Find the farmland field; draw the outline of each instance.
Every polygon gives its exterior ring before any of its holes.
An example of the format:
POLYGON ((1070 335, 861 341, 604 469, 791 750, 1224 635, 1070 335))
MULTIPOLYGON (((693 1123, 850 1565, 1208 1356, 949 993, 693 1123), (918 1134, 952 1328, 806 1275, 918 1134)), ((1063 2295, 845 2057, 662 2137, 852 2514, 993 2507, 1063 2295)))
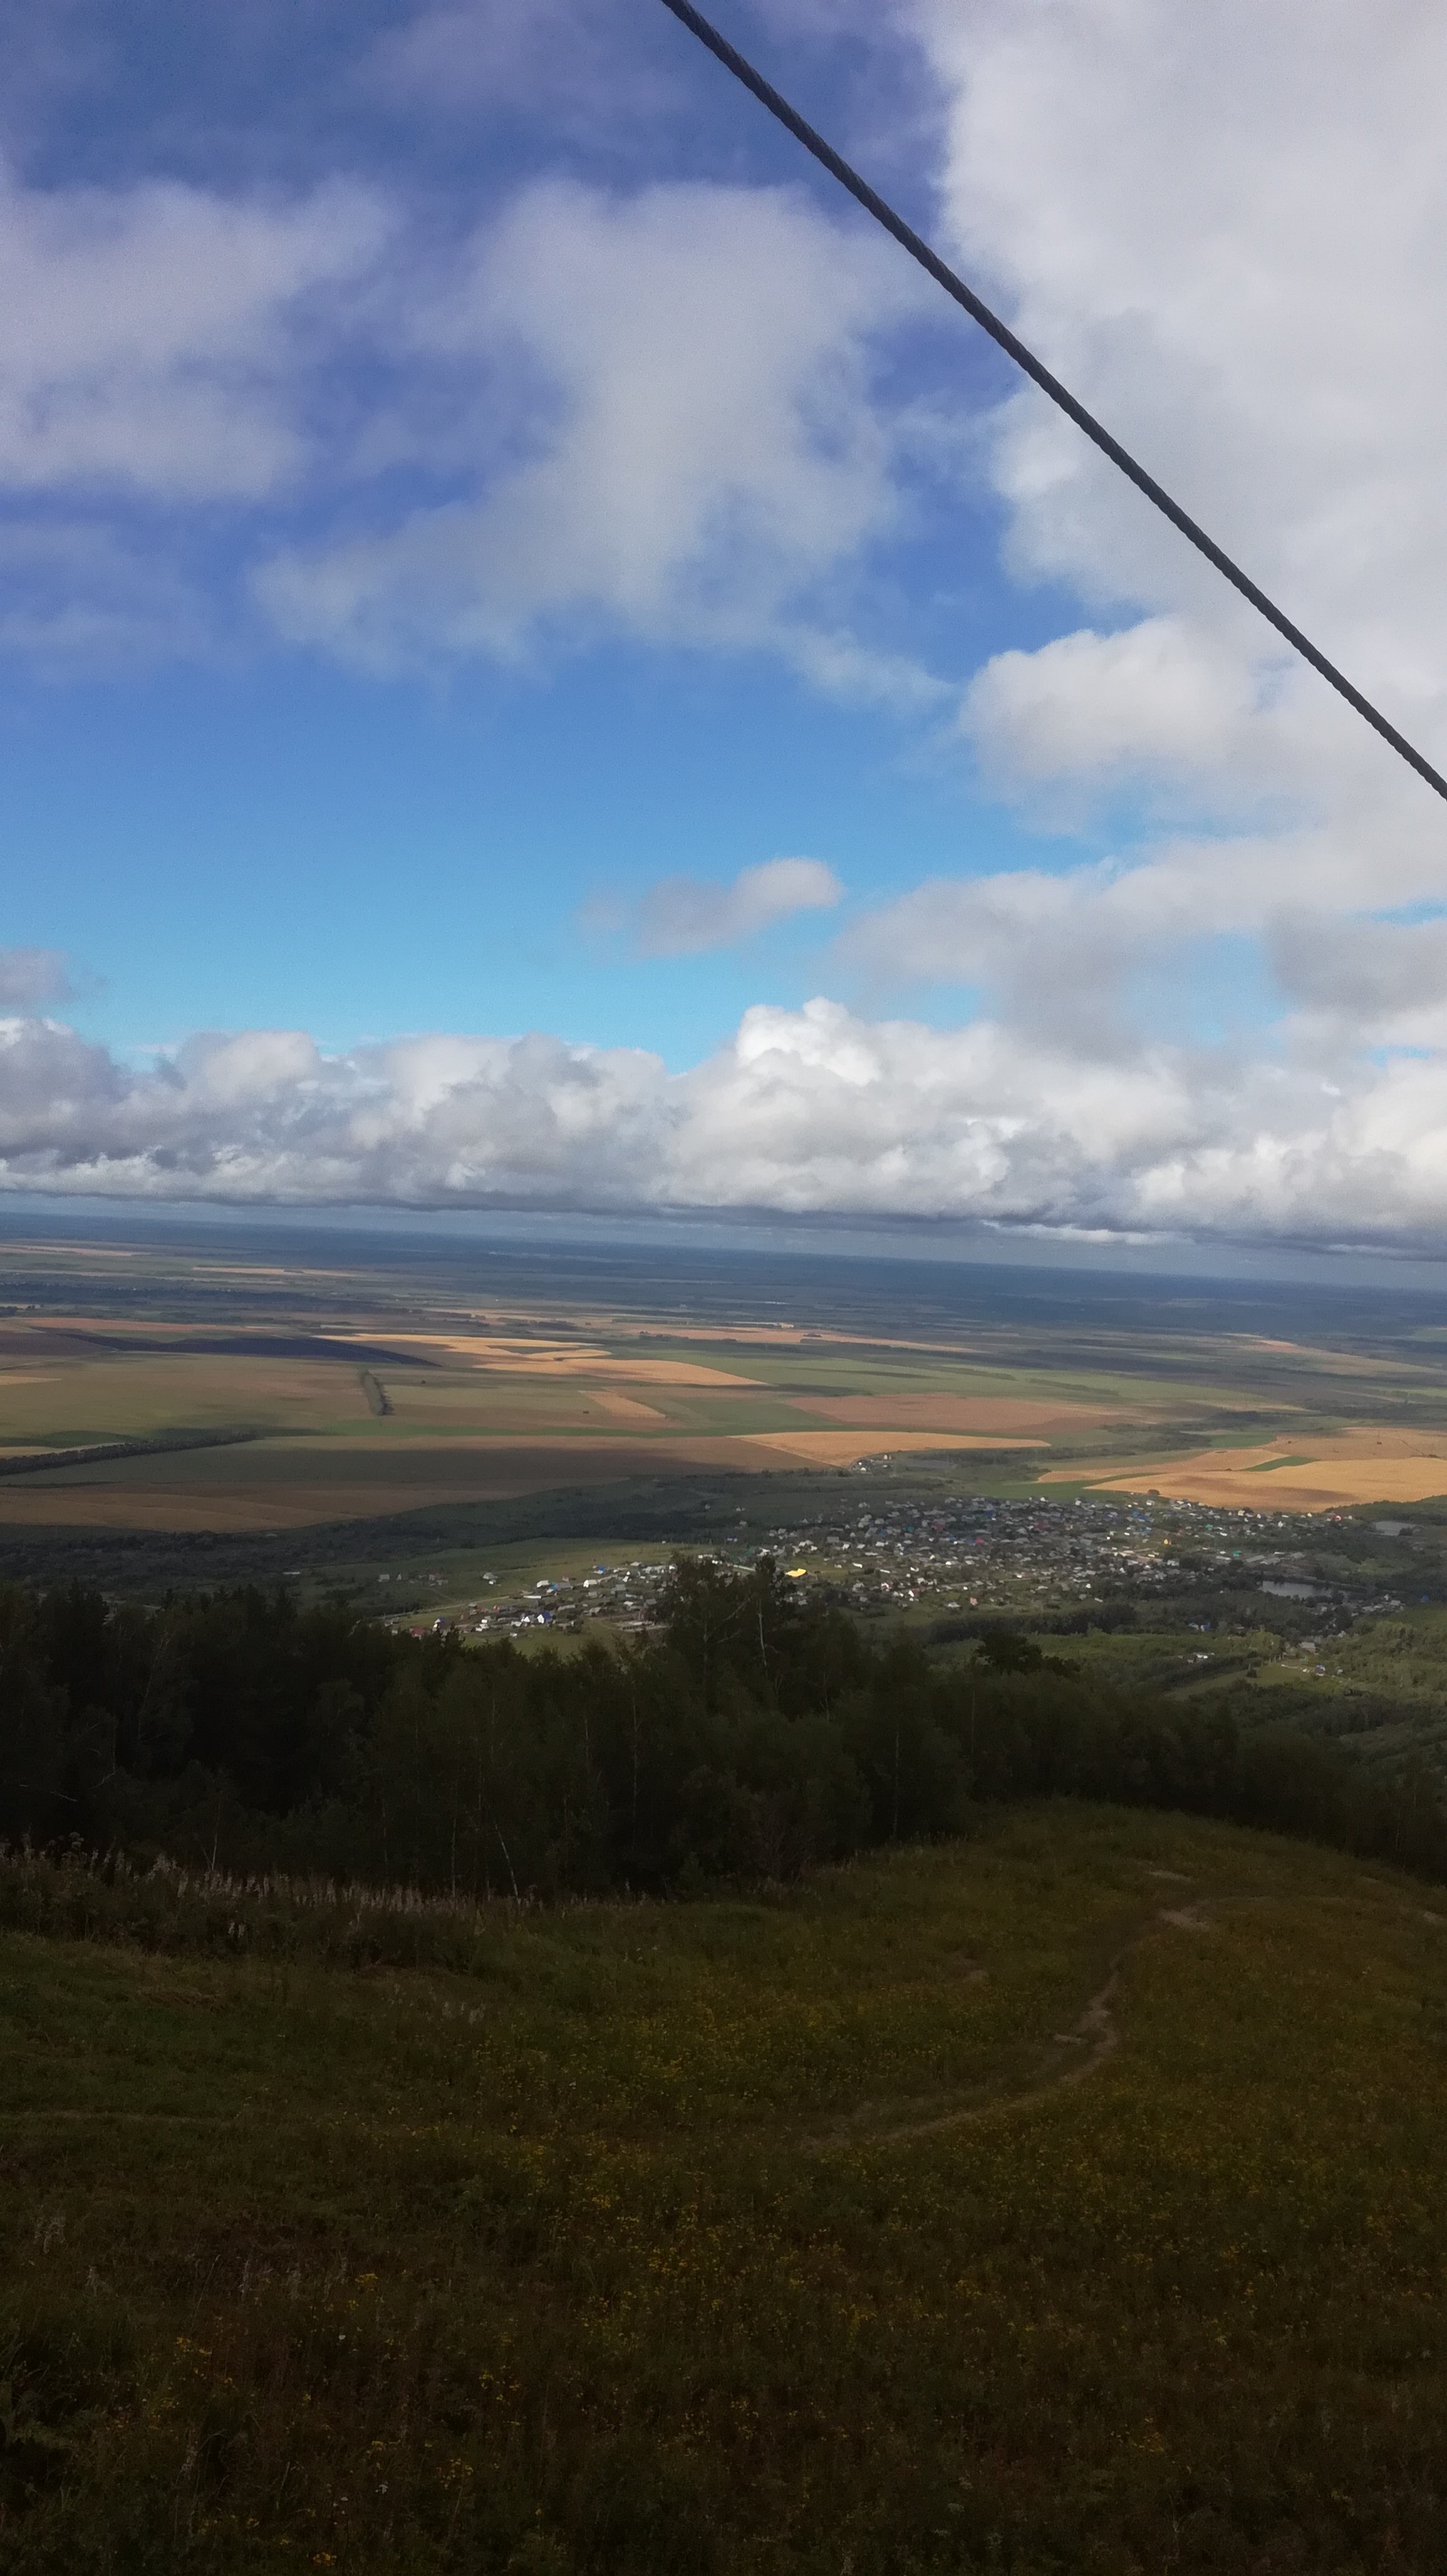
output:
POLYGON ((1203 1822, 1057 1804, 986 1822, 969 1845, 887 1854, 758 1901, 364 1913, 144 1880, 112 1889, 30 1863, 0 1872, 5 2424, 0 2460, 0 2568, 25 2576, 329 2567, 392 2576, 423 2568, 831 2576, 1009 2569, 1244 2576, 1441 2566, 1447 2558, 1447 2226, 1439 2175, 1447 2092, 1443 1912, 1432 1889, 1350 1860, 1203 1822))
MULTIPOLYGON (((1170 1467, 1170 1492, 1183 1499, 1229 1506, 1260 1505, 1262 1477, 1270 1475, 1272 1492, 1282 1510, 1301 1512, 1372 1502, 1415 1502, 1439 1496, 1447 1483, 1447 1422, 1439 1428, 1417 1428, 1403 1423, 1364 1423, 1348 1430, 1312 1435, 1289 1431, 1268 1442, 1202 1452, 1174 1460, 1170 1467)), ((1140 1470, 1100 1479, 1100 1490, 1145 1491, 1161 1470, 1140 1470)))
POLYGON ((1239 1505, 1270 1491, 1279 1509, 1314 1512, 1376 1500, 1421 1500, 1447 1491, 1447 1378, 1435 1309, 1426 1301, 1274 1294, 1073 1283, 905 1264, 751 1263, 616 1253, 551 1257, 330 1238, 193 1242, 155 1230, 142 1240, 4 1239, 0 1257, 0 1530, 262 1534, 651 1478, 837 1474, 871 1458, 952 1468, 965 1489, 1154 1492, 1239 1505))

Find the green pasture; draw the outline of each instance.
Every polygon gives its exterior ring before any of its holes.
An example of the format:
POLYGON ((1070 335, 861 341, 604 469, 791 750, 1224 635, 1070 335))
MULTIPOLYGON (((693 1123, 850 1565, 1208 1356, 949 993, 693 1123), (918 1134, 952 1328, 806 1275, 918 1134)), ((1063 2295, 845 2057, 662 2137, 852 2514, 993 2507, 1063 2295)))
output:
POLYGON ((1095 1630, 1055 1641, 1040 1641, 1078 1665, 1083 1674, 1107 1686, 1153 1692, 1168 1690, 1174 1695, 1257 1672, 1263 1661, 1280 1655, 1282 1640, 1263 1625, 1238 1634, 1215 1627, 1205 1631, 1171 1624, 1164 1605, 1158 1613, 1159 1625, 1107 1632, 1095 1630))
POLYGON ((1368 1759, 1394 1763, 1411 1754, 1431 1756, 1437 1769, 1447 1745, 1447 1611, 1415 1604, 1396 1613, 1358 1621, 1341 1636, 1324 1634, 1309 1654, 1297 1643, 1283 1645, 1270 1660, 1263 1660, 1254 1674, 1267 1713, 1286 1715, 1309 1731, 1340 1734, 1368 1759))
MULTIPOLYGON (((1256 1372, 1233 1350, 1223 1353, 1221 1375, 1212 1374, 1209 1354, 1192 1354, 1202 1370, 1197 1384, 1166 1370, 1152 1378, 1148 1358, 1139 1366, 1129 1364, 1139 1337, 1122 1338, 1113 1365, 1074 1360, 1067 1340, 1058 1356, 1035 1353, 1028 1363, 980 1354, 880 1349, 877 1345, 833 1343, 822 1349, 650 1338, 646 1342, 647 1356, 698 1364, 765 1383, 795 1396, 945 1394, 965 1397, 1137 1408, 1146 1403, 1175 1412, 1217 1409, 1234 1397, 1244 1404, 1260 1401, 1252 1386, 1256 1372)), ((639 1356, 637 1341, 613 1340, 607 1347, 620 1358, 639 1356)))
POLYGON ((1447 2558, 1447 2207, 1439 2185, 1447 2087, 1447 1900, 1388 1872, 1230 1829, 1103 1809, 1017 1812, 966 1846, 895 1853, 768 1898, 489 1914, 372 1909, 145 1880, 114 1889, 15 1863, 0 1871, 0 2145, 7 2179, 0 2312, 0 2567, 28 2576, 286 2569, 825 2576, 1000 2570, 1139 2576, 1436 2568, 1447 2558))

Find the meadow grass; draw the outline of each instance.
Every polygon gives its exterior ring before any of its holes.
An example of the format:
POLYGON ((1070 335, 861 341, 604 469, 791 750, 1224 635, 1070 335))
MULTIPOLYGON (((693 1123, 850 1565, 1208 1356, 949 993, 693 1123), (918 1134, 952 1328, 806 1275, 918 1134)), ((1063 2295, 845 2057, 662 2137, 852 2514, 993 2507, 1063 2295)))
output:
POLYGON ((1426 2571, 1447 2561, 1447 2212, 1439 2183, 1447 2085, 1446 1922, 1414 1883, 1270 1838, 1168 1817, 1058 1806, 1010 1815, 964 1846, 893 1853, 766 1899, 512 1912, 394 1908, 353 1969, 327 1962, 328 1910, 261 1893, 112 1890, 86 1941, 0 1935, 5 2262, 0 2351, 0 2568, 19 2571, 586 2570, 877 2576, 892 2571, 1426 2571), (1072 2034, 1116 1967, 1089 2038, 1072 2034))

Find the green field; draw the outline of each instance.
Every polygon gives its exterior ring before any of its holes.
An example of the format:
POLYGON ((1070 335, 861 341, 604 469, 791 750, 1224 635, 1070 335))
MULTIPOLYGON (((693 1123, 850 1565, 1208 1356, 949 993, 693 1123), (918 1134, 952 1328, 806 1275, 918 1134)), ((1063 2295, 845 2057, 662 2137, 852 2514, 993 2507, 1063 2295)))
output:
POLYGON ((1440 2183, 1447 2101, 1446 1904, 1407 1879, 1263 1836, 1166 1817, 1056 1806, 1001 1818, 968 1844, 884 1855, 765 1900, 485 1913, 302 1905, 147 1879, 118 1887, 12 1863, 0 1876, 5 2268, 0 2333, 0 2566, 21 2576, 276 2570, 830 2573, 991 2570, 1342 2576, 1447 2563, 1447 2210, 1440 2183))
MULTIPOLYGON (((49 1456, 0 1482, 0 1557, 38 1531, 144 1538, 157 1568, 177 1560, 170 1539, 255 1540, 261 1572, 268 1531, 366 1530, 412 1508, 442 1515, 582 1484, 850 1471, 859 1458, 912 1457, 926 1482, 931 1451, 966 1490, 1075 1492, 1115 1476, 1185 1493, 1240 1451, 1238 1505, 1301 1480, 1305 1505, 1424 1500, 1447 1467, 1436 1451, 1446 1398, 1434 1309, 1281 1290, 1266 1295, 971 1272, 961 1265, 784 1262, 578 1249, 553 1254, 252 1229, 228 1243, 157 1229, 132 1242, 0 1237, 0 1450, 49 1456), (151 1452, 64 1463, 67 1450, 144 1441, 151 1452), (198 1434, 240 1432, 244 1443, 198 1446, 198 1434)), ((376 1553, 326 1539, 331 1563, 376 1553)), ((606 1504, 587 1535, 607 1536, 606 1504)))

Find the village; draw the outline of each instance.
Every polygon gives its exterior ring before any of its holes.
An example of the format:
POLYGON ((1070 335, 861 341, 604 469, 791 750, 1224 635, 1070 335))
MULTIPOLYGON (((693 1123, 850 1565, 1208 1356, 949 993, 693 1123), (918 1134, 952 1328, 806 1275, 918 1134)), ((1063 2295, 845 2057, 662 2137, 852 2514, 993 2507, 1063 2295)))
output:
MULTIPOLYGON (((768 1555, 786 1580, 864 1616, 1066 1618, 1109 1626, 1126 1605, 1165 1602, 1207 1588, 1225 1597, 1234 1625, 1261 1617, 1268 1596, 1276 1619, 1285 1603, 1319 1606, 1323 1619, 1398 1606, 1397 1594, 1374 1577, 1344 1584, 1319 1580, 1316 1564, 1324 1544, 1352 1553, 1357 1529, 1341 1515, 1311 1517, 1135 1496, 1062 1498, 965 1495, 861 1507, 856 1488, 849 1507, 758 1533, 740 1521, 702 1552, 732 1570, 746 1570, 768 1555)), ((647 1558, 595 1562, 589 1569, 543 1572, 508 1592, 495 1573, 482 1576, 483 1591, 463 1601, 440 1603, 434 1617, 396 1617, 388 1625, 478 1639, 576 1637, 593 1630, 636 1635, 648 1627, 668 1583, 676 1551, 655 1551, 647 1558)), ((1410 1542, 1408 1523, 1369 1524, 1375 1538, 1410 1542)))

